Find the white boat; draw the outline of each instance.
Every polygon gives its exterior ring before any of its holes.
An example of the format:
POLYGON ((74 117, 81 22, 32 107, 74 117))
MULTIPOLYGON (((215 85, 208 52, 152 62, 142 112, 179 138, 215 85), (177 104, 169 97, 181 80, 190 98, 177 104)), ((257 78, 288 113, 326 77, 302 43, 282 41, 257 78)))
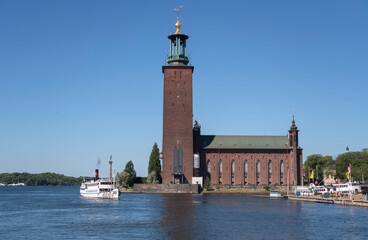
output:
POLYGON ((333 193, 345 194, 349 194, 360 193, 361 191, 361 186, 357 185, 359 184, 353 184, 355 183, 347 182, 349 183, 332 184, 333 188, 334 189, 330 191, 333 193))
POLYGON ((326 187, 322 186, 315 186, 314 191, 316 192, 314 193, 320 194, 329 193, 329 191, 326 187))
POLYGON ((11 184, 6 185, 8 186, 26 186, 26 184, 24 183, 15 183, 11 184))
POLYGON ((273 198, 281 198, 282 197, 280 192, 276 191, 271 191, 270 193, 270 197, 273 198))
POLYGON ((118 188, 115 185, 113 181, 111 181, 111 176, 110 179, 100 179, 98 176, 98 169, 96 169, 96 176, 94 180, 83 182, 80 187, 80 193, 82 197, 95 198, 115 199, 119 199, 120 192, 118 188))
POLYGON ((309 196, 314 195, 315 191, 314 193, 314 183, 313 185, 309 187, 307 186, 297 186, 295 191, 297 195, 304 196, 309 196))

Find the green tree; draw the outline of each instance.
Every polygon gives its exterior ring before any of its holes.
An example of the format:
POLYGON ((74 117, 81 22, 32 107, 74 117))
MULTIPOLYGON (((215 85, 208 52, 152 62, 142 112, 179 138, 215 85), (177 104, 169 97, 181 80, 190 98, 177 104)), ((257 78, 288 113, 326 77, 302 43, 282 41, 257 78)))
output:
POLYGON ((135 184, 136 176, 136 171, 134 169, 134 165, 132 161, 130 160, 126 165, 124 171, 125 172, 129 174, 128 180, 127 181, 127 185, 129 186, 133 186, 134 182, 135 184))
POLYGON ((154 179, 158 179, 157 180, 159 184, 162 180, 161 177, 161 169, 160 156, 159 149, 157 143, 154 143, 154 145, 151 153, 149 159, 148 171, 148 175, 150 175, 153 171, 156 175, 154 179))
POLYGON ((340 179, 345 179, 347 180, 346 174, 349 164, 351 164, 351 173, 353 180, 361 181, 364 175, 366 180, 368 177, 368 152, 362 152, 349 152, 338 155, 336 159, 336 177, 340 179))
POLYGON ((129 173, 126 172, 126 171, 122 171, 124 172, 121 172, 118 180, 119 186, 124 187, 128 187, 129 185, 129 177, 130 177, 129 173))
POLYGON ((324 174, 324 170, 328 170, 328 173, 332 173, 335 168, 335 162, 332 158, 331 156, 323 156, 320 154, 315 154, 308 156, 306 162, 305 160, 304 167, 305 175, 306 175, 305 179, 308 183, 310 181, 310 177, 309 173, 313 171, 314 173, 314 179, 320 182, 323 178, 324 174))
POLYGON ((158 180, 156 172, 152 171, 152 172, 148 174, 147 179, 147 183, 150 184, 155 184, 159 183, 159 178, 158 180))
POLYGON ((205 179, 204 186, 203 187, 207 190, 211 190, 211 188, 210 179, 208 175, 205 179))

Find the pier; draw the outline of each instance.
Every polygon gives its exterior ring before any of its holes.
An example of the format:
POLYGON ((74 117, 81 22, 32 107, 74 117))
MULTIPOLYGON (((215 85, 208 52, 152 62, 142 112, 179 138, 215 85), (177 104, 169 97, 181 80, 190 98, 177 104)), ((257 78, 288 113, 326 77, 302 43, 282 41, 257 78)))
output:
MULTIPOLYGON (((302 196, 289 195, 284 197, 288 200, 301 201, 320 203, 331 204, 336 204, 348 206, 364 207, 368 207, 368 201, 366 200, 361 200, 355 199, 357 200, 352 200, 344 198, 322 198, 319 196, 306 196, 308 197, 302 196)), ((367 197, 363 195, 358 195, 358 196, 362 196, 367 197)))

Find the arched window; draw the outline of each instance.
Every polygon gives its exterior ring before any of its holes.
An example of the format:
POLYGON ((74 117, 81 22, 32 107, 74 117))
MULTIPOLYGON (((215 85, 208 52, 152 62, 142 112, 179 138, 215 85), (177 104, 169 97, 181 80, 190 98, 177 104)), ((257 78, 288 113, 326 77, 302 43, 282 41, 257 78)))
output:
POLYGON ((244 175, 247 176, 247 160, 245 160, 244 163, 244 175))
POLYGON ((207 173, 209 176, 210 172, 210 160, 208 160, 207 163, 207 173))
POLYGON ((219 175, 222 176, 222 160, 220 160, 219 163, 219 175))
POLYGON ((232 160, 231 165, 231 175, 234 176, 235 170, 235 164, 234 160, 232 160))
POLYGON ((281 160, 280 165, 280 174, 282 177, 284 172, 283 165, 283 160, 281 160))
POLYGON ((268 165, 268 184, 271 185, 272 181, 271 182, 272 176, 271 178, 272 172, 272 164, 271 160, 269 160, 268 165))
POLYGON ((260 160, 257 160, 256 169, 256 173, 258 177, 260 174, 260 160))
POLYGON ((235 164, 234 160, 232 160, 231 165, 231 184, 234 184, 235 180, 234 173, 235 175, 235 164))
POLYGON ((174 169, 174 173, 178 171, 178 154, 177 147, 174 147, 173 161, 174 169))
POLYGON ((179 152, 179 166, 178 164, 179 172, 183 173, 182 172, 183 160, 183 151, 180 145, 179 152))
POLYGON ((271 160, 269 160, 268 167, 268 173, 270 177, 272 173, 272 165, 271 160))
POLYGON ((284 182, 283 175, 284 171, 283 160, 281 160, 280 163, 280 183, 282 186, 284 182))

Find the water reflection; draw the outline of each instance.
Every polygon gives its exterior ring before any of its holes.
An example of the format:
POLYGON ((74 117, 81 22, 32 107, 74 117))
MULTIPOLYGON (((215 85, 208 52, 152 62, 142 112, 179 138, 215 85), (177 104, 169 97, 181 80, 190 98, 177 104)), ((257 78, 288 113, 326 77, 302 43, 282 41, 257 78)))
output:
POLYGON ((162 213, 161 225, 165 233, 163 234, 169 239, 194 239, 196 234, 196 229, 199 226, 195 226, 194 219, 196 218, 195 207, 196 203, 197 204, 201 202, 193 200, 193 195, 189 194, 165 194, 162 198, 162 208, 161 215, 162 213))

